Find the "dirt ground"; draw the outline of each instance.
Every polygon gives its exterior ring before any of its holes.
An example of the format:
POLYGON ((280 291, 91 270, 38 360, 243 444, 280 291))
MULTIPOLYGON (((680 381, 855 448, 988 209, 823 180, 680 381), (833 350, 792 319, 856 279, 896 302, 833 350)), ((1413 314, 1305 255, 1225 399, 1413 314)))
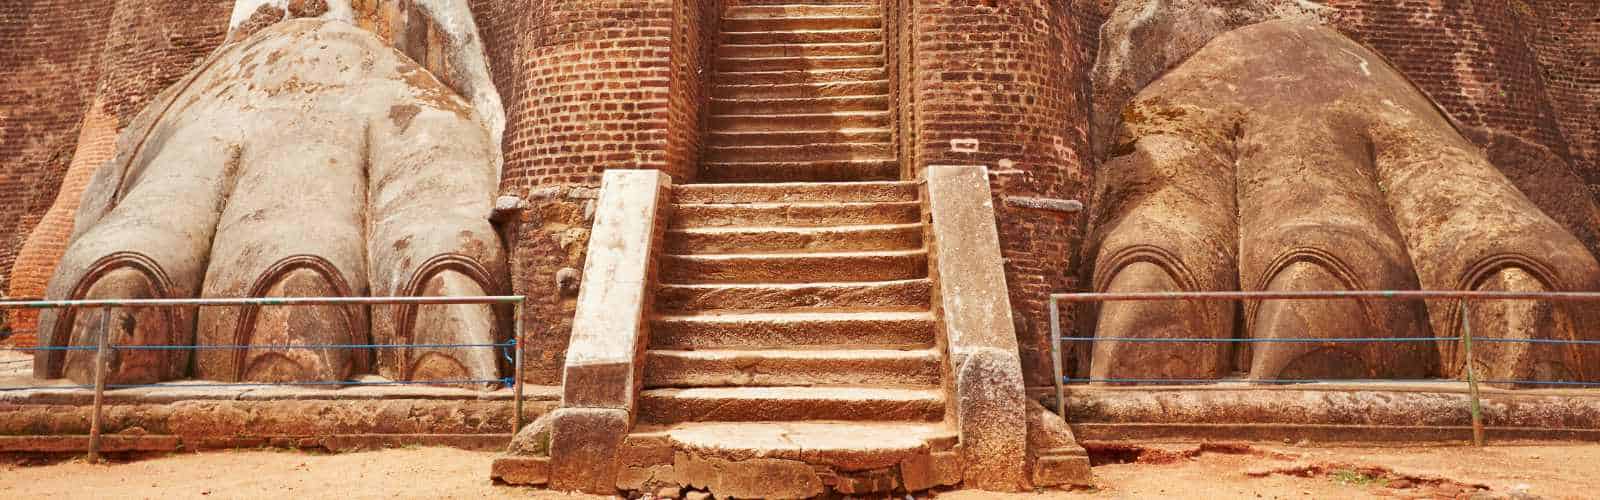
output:
MULTIPOLYGON (((1286 445, 1210 445, 1176 444, 1144 447, 1095 446, 1097 486, 1088 490, 1011 495, 971 491, 941 492, 934 496, 956 500, 1002 499, 1115 498, 1600 498, 1600 445, 1501 445, 1481 450, 1459 447, 1328 448, 1286 445)), ((422 498, 595 498, 492 485, 486 475, 496 453, 434 448, 410 448, 335 455, 288 451, 241 451, 161 456, 97 466, 74 460, 45 463, 17 456, 0 461, 0 498, 253 498, 270 497, 303 499, 422 498)))

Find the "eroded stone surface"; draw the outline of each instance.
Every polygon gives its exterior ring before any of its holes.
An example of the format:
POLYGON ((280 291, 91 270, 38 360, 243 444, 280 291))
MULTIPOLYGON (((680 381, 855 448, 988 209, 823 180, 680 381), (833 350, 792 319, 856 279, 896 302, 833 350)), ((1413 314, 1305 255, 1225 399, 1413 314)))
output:
MULTIPOLYGON (((1600 266, 1580 241, 1528 199, 1440 114, 1437 107, 1382 58, 1329 28, 1301 19, 1258 23, 1217 35, 1180 65, 1145 87, 1122 112, 1122 123, 1097 184, 1089 254, 1095 258, 1095 291, 1435 289, 1589 290, 1600 286, 1600 266), (1496 282, 1510 268, 1537 278, 1496 282)), ((1238 368, 1259 379, 1410 378, 1459 374, 1461 365, 1451 342, 1432 350, 1423 345, 1265 345, 1237 354, 1225 344, 1166 345, 1102 342, 1097 344, 1088 374, 1095 379, 1154 378, 1218 378, 1238 368)), ((1244 337, 1271 338, 1458 336, 1463 326, 1456 303, 1288 301, 1244 306, 1244 337)), ((1099 309, 1097 337, 1139 337, 1234 337, 1235 309, 1227 303, 1140 302, 1108 304, 1099 309)), ((1481 353, 1486 378, 1588 379, 1594 376, 1591 349, 1571 346, 1531 357, 1506 351, 1481 353)), ((1499 302, 1473 305, 1474 314, 1508 318, 1515 336, 1562 339, 1590 338, 1588 330, 1569 326, 1594 313, 1588 305, 1561 305, 1548 312, 1499 302)))
MULTIPOLYGON (((84 194, 71 243, 46 294, 51 298, 143 298, 496 294, 507 284, 502 246, 488 219, 497 187, 498 152, 474 100, 465 99, 386 40, 339 17, 281 20, 286 6, 296 17, 338 13, 314 2, 277 2, 251 11, 276 10, 281 17, 223 46, 182 81, 159 96, 121 136, 116 159, 102 167, 84 194)), ((292 346, 414 343, 487 344, 499 342, 498 318, 488 306, 383 306, 331 307, 253 307, 118 313, 114 341, 127 345, 277 346, 271 349, 203 349, 194 363, 196 376, 223 381, 295 382, 344 380, 373 371, 374 352, 348 349, 305 349, 292 346)), ((375 370, 393 379, 473 381, 482 388, 499 380, 499 353, 481 349, 378 351, 375 370)), ((156 360, 142 354, 123 358, 110 379, 113 384, 182 378, 189 364, 173 351, 156 360)), ((81 344, 95 338, 98 325, 69 311, 49 311, 41 319, 43 345, 81 344)), ((57 353, 36 357, 36 377, 88 380, 80 364, 57 353)))

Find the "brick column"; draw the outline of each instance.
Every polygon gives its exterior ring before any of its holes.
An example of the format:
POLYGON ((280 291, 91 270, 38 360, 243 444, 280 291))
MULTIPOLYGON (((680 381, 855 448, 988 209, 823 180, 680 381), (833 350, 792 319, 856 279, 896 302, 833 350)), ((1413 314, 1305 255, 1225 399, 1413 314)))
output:
POLYGON ((602 172, 612 169, 663 170, 677 183, 690 182, 697 167, 704 96, 704 81, 712 73, 704 67, 715 42, 715 21, 721 12, 719 0, 475 0, 474 5, 507 113, 502 191, 529 201, 512 254, 515 290, 530 297, 524 316, 527 382, 552 385, 560 381, 589 233, 602 172))
POLYGON ((1051 370, 1046 304, 1048 293, 1072 289, 1075 255, 1082 236, 1082 222, 1062 213, 1021 208, 1004 203, 1008 197, 1087 199, 1092 163, 1088 141, 1088 76, 1094 44, 1093 28, 1082 25, 1100 17, 1057 2, 1033 0, 998 2, 979 0, 916 1, 911 13, 915 47, 899 49, 914 52, 911 140, 915 175, 935 164, 984 165, 990 170, 1008 284, 1024 371, 1029 385, 1048 385, 1051 370))

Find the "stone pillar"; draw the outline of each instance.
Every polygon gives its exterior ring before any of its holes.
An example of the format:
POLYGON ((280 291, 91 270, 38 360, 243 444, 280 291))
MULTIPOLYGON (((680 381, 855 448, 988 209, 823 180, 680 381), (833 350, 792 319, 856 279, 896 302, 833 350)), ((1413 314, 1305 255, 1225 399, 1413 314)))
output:
POLYGON ((989 194, 988 170, 983 167, 934 166, 927 169, 924 196, 932 220, 930 248, 931 274, 936 284, 934 314, 948 354, 948 365, 953 377, 947 387, 953 406, 963 456, 964 486, 997 491, 1017 491, 1029 488, 1026 465, 1026 396, 995 219, 994 205, 989 194))
POLYGON ((645 170, 613 170, 605 172, 588 252, 580 295, 565 363, 562 405, 552 416, 550 450, 551 465, 550 484, 553 488, 599 494, 615 494, 618 451, 632 424, 637 396, 642 387, 643 356, 647 342, 654 277, 654 255, 668 212, 671 178, 661 172, 645 170))

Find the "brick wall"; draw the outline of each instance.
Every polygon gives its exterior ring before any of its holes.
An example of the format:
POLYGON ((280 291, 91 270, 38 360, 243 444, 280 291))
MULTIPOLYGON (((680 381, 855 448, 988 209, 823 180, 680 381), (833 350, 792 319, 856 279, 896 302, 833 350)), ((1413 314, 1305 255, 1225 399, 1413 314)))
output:
POLYGON ((1094 43, 1084 35, 1094 30, 1083 24, 1094 18, 1062 2, 1030 1, 941 0, 917 2, 914 12, 914 132, 913 162, 918 172, 930 165, 986 165, 991 169, 1003 252, 1025 370, 1030 385, 1048 384, 1050 369, 1046 300, 1049 293, 1072 288, 1075 250, 1082 235, 1081 222, 1063 214, 1007 207, 1003 199, 1014 196, 1077 199, 1085 198, 1092 166, 1088 146, 1088 75, 1094 43))
POLYGON ((81 121, 97 82, 98 62, 115 5, 113 0, 35 0, 23 2, 11 1, 0 4, 0 291, 8 288, 13 261, 25 235, 29 233, 51 203, 72 156, 81 121))
MULTIPOLYGON (((96 169, 114 154, 116 137, 155 95, 188 73, 196 62, 208 55, 225 37, 233 0, 210 0, 175 3, 121 0, 114 5, 101 42, 93 58, 98 65, 83 72, 97 81, 92 88, 92 103, 84 107, 77 134, 70 137, 71 154, 67 165, 54 165, 37 180, 52 196, 36 198, 15 233, 17 247, 8 288, 11 297, 41 296, 70 238, 78 199, 96 169)), ((30 343, 36 321, 36 311, 18 312, 11 322, 20 343, 30 343)))
POLYGON ((511 244, 515 290, 530 297, 525 315, 526 379, 533 384, 558 383, 576 302, 576 279, 581 271, 601 173, 610 168, 662 169, 679 182, 691 179, 698 166, 708 62, 714 48, 721 2, 706 0, 677 3, 671 0, 476 0, 474 6, 489 52, 492 72, 508 109, 502 192, 523 197, 531 203, 511 244))
POLYGON ((1512 2, 1527 28, 1534 54, 1542 70, 1543 82, 1560 128, 1567 140, 1574 168, 1589 186, 1592 192, 1600 194, 1600 3, 1593 0, 1523 0, 1512 2))

